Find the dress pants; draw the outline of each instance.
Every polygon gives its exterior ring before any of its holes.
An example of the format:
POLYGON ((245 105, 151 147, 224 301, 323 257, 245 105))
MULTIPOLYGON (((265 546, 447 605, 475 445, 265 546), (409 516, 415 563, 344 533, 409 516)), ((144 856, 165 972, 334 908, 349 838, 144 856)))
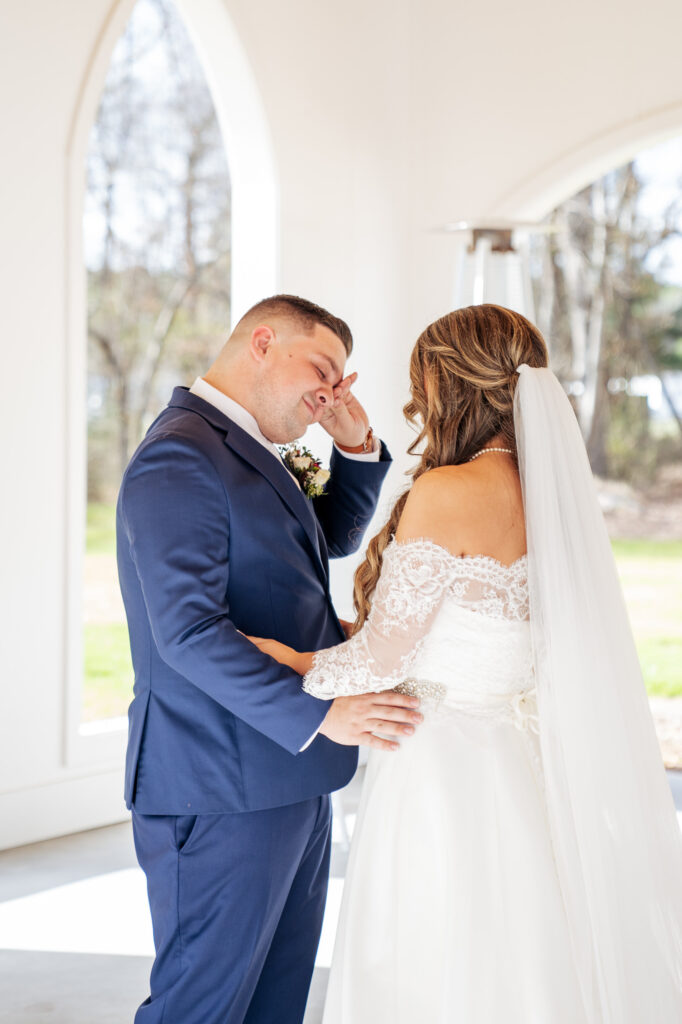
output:
POLYGON ((326 795, 299 803, 262 811, 196 816, 155 816, 132 814, 137 858, 146 875, 156 954, 150 978, 151 995, 137 1010, 134 1024, 302 1024, 322 922, 327 889, 331 840, 330 798, 326 795))

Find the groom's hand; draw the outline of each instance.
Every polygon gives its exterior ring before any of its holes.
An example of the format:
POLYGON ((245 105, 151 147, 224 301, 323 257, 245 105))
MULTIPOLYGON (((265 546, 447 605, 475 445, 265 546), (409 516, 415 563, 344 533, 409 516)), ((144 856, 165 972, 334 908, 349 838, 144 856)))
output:
POLYGON ((416 709, 420 703, 417 698, 388 691, 371 693, 354 696, 337 697, 333 702, 319 730, 322 735, 342 745, 363 745, 382 750, 397 750, 400 745, 396 742, 376 736, 375 732, 390 736, 403 736, 412 734, 423 717, 416 709))
POLYGON ((369 428, 369 419, 363 407, 350 390, 357 379, 357 373, 352 373, 341 381, 333 390, 333 399, 332 404, 327 406, 319 421, 322 426, 332 437, 336 443, 343 447, 352 448, 360 446, 366 438, 369 428))

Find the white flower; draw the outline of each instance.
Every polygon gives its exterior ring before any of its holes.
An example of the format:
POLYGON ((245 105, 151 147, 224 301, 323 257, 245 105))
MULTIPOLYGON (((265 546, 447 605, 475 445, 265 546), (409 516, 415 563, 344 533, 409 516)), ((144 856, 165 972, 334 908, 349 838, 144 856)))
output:
POLYGON ((325 493, 325 486, 330 476, 329 471, 322 468, 319 462, 307 448, 293 444, 285 446, 280 446, 280 452, 285 464, 296 478, 307 498, 320 497, 325 493))

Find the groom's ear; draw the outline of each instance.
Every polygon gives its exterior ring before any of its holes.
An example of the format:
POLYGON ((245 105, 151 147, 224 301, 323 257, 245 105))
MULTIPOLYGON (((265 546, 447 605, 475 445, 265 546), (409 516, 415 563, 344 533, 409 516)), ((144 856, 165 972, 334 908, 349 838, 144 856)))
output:
POLYGON ((264 325, 258 325, 251 333, 249 348, 252 356, 258 362, 262 362, 265 358, 268 351, 275 342, 276 338, 275 334, 271 327, 264 325))

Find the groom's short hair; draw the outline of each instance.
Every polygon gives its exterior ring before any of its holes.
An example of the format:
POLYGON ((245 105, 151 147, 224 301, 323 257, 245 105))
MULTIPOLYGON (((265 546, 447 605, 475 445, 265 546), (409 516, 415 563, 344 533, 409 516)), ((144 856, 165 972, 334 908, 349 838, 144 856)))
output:
POLYGON ((249 309, 240 320, 237 327, 249 321, 261 318, 276 317, 287 318, 305 333, 312 332, 317 324, 327 328, 339 338, 345 347, 347 355, 351 354, 353 343, 352 333, 345 322, 317 304, 295 295, 280 294, 262 300, 249 309))

